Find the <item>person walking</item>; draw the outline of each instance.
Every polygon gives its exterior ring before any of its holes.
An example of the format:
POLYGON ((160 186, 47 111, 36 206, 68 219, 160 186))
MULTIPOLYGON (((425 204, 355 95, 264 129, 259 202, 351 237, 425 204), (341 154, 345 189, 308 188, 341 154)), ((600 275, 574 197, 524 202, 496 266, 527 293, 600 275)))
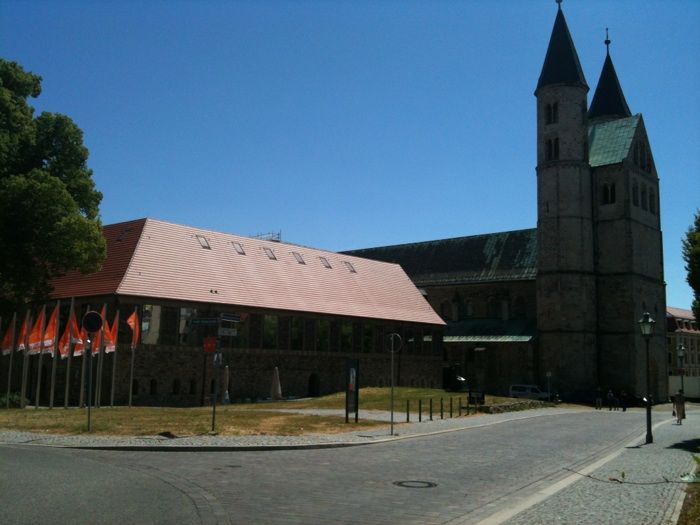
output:
POLYGON ((685 399, 683 390, 679 389, 675 397, 674 395, 673 407, 677 422, 678 426, 682 424, 682 421, 685 417, 685 399))
POLYGON ((602 390, 600 386, 599 385, 596 389, 595 396, 595 409, 598 410, 602 409, 602 399, 603 395, 602 394, 602 390))
POLYGON ((628 404, 628 398, 627 394, 625 390, 622 390, 621 394, 620 395, 620 404, 623 412, 626 412, 628 404))
POLYGON ((613 408, 615 404, 615 397, 613 392, 612 389, 609 389, 606 395, 606 399, 609 411, 613 410, 613 408))

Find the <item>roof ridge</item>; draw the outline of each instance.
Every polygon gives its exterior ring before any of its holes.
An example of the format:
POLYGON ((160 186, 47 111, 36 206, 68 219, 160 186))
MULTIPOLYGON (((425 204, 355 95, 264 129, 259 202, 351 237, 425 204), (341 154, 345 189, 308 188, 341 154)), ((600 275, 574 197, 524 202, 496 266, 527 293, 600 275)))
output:
POLYGON ((402 243, 391 245, 385 245, 342 251, 338 253, 359 252, 368 250, 403 247, 421 245, 466 239, 474 239, 493 236, 532 231, 536 232, 536 228, 526 228, 522 229, 510 230, 499 232, 495 232, 446 238, 436 239, 416 242, 402 243))

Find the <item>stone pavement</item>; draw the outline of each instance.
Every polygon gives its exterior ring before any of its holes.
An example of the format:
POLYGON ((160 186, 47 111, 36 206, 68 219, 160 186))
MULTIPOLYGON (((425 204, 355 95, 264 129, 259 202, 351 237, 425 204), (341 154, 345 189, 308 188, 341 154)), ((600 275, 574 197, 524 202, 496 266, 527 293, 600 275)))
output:
MULTIPOLYGON (((493 512, 479 524, 486 525, 505 523, 509 525, 538 524, 574 524, 605 523, 626 525, 651 524, 675 524, 684 498, 686 484, 680 478, 695 469, 691 451, 697 453, 700 443, 700 407, 689 405, 688 416, 683 425, 676 425, 670 415, 670 406, 654 407, 654 443, 646 445, 643 434, 623 447, 563 478, 538 488, 536 494, 523 500, 504 499, 494 502, 493 512)), ((395 414, 395 436, 390 436, 388 427, 337 434, 323 434, 296 436, 213 436, 207 435, 170 438, 159 436, 137 437, 53 436, 7 431, 0 431, 0 443, 124 450, 269 450, 353 446, 390 441, 447 432, 465 431, 471 428, 507 423, 514 420, 590 409, 559 407, 517 412, 398 424, 402 419, 401 414, 395 414)), ((361 418, 388 421, 389 413, 361 411, 361 418)), ((450 525, 473 523, 466 517, 450 521, 450 525)), ((315 411, 316 414, 336 414, 340 411, 315 411)))

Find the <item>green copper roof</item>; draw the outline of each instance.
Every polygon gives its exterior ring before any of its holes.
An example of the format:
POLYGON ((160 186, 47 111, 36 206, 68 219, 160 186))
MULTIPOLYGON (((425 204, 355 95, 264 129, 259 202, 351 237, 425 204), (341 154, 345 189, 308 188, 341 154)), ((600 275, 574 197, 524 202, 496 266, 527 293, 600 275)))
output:
POLYGON ((484 343, 505 342, 530 342, 536 333, 536 322, 531 319, 512 319, 508 320, 494 319, 468 319, 449 323, 448 321, 442 341, 449 343, 468 342, 484 343))
POLYGON ((640 121, 640 114, 635 116, 608 121, 590 123, 588 132, 589 152, 589 162, 592 167, 621 163, 628 155, 636 131, 640 121))
POLYGON ((526 280, 534 280, 536 275, 537 243, 535 229, 522 230, 448 239, 363 249, 344 252, 351 255, 399 264, 417 286, 440 285, 447 285, 476 282, 526 280))

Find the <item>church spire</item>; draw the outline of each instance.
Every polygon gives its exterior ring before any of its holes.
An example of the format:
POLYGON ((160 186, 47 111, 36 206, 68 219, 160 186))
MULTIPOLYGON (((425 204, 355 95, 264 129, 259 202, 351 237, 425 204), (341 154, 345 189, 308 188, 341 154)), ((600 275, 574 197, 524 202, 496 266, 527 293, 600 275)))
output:
POLYGON ((608 35, 606 27, 606 38, 605 42, 607 51, 605 60, 601 74, 592 100, 588 114, 588 119, 605 118, 622 118, 631 116, 631 114, 618 79, 610 54, 609 47, 611 42, 608 35))
POLYGON ((558 10, 542 70, 538 82, 536 91, 545 85, 564 84, 580 84, 588 88, 568 27, 561 8, 561 1, 557 0, 558 10))

